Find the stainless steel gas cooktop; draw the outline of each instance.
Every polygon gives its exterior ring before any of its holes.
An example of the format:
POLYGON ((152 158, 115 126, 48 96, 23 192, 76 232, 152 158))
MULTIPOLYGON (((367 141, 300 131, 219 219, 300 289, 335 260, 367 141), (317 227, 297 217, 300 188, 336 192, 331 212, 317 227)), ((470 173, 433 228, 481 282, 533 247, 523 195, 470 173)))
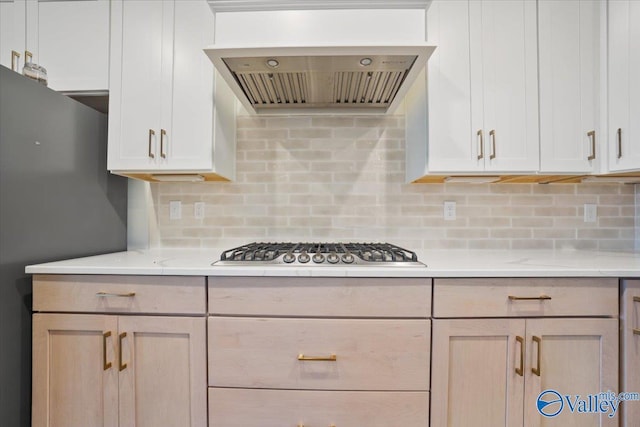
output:
POLYGON ((426 267, 423 263, 419 262, 416 253, 388 243, 260 243, 256 242, 225 251, 214 265, 267 265, 282 266, 286 265, 333 266, 409 266, 426 267))

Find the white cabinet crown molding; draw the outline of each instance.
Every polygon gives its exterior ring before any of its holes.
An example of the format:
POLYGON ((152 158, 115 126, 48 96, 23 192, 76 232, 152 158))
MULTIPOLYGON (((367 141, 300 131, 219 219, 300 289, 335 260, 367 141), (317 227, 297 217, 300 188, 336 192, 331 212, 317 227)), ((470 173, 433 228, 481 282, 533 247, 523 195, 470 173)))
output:
POLYGON ((381 0, 270 0, 207 0, 213 12, 259 11, 285 10, 356 9, 416 9, 427 8, 432 0, 399 0, 395 1, 381 0))

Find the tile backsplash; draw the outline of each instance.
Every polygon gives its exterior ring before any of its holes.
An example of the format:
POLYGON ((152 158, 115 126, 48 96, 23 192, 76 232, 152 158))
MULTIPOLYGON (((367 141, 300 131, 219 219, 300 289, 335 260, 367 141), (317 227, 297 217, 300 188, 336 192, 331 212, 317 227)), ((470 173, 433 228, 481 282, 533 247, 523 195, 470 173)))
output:
POLYGON ((640 198, 632 185, 608 184, 404 184, 404 115, 388 116, 340 116, 240 117, 238 123, 237 180, 232 183, 173 183, 151 184, 151 206, 155 223, 151 228, 150 243, 151 247, 183 247, 225 248, 253 241, 303 240, 308 241, 387 241, 412 249, 427 248, 460 249, 552 249, 570 248, 612 250, 633 250, 636 240, 636 198, 640 198), (169 220, 169 201, 182 201, 182 220, 169 220), (456 201, 456 220, 443 220, 444 201, 456 201), (597 204, 597 222, 584 222, 584 204, 597 204), (194 202, 205 202, 205 217, 199 220, 194 217, 194 202))

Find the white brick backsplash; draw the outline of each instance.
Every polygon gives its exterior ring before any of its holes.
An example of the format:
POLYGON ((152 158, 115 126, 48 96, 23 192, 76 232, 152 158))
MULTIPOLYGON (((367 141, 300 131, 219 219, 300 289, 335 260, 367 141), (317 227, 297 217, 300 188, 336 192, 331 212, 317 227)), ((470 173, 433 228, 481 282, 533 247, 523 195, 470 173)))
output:
POLYGON ((151 185, 157 229, 149 241, 161 247, 231 248, 251 241, 284 240, 388 241, 410 249, 548 249, 631 250, 640 238, 640 186, 609 184, 404 184, 404 116, 388 116, 336 116, 238 117, 237 180, 232 183, 164 183, 151 185), (584 223, 583 206, 586 202, 598 205, 598 222, 584 223), (168 203, 172 200, 181 200, 184 216, 179 220, 169 220, 168 203), (457 220, 447 222, 442 218, 444 201, 456 201, 457 220), (193 204, 198 201, 205 202, 205 219, 194 219, 193 204))

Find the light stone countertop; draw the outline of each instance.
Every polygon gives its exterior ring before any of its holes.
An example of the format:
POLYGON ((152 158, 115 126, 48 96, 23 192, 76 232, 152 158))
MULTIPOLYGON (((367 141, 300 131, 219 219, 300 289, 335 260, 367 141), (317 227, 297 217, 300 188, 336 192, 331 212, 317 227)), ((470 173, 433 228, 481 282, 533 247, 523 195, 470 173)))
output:
POLYGON ((597 277, 640 277, 640 253, 620 252, 526 250, 499 251, 487 250, 461 250, 417 251, 418 257, 428 267, 380 267, 358 266, 345 267, 309 266, 211 266, 212 262, 218 260, 222 250, 210 249, 158 249, 145 251, 129 251, 27 266, 26 273, 33 274, 98 274, 133 275, 264 276, 386 277, 597 277))

